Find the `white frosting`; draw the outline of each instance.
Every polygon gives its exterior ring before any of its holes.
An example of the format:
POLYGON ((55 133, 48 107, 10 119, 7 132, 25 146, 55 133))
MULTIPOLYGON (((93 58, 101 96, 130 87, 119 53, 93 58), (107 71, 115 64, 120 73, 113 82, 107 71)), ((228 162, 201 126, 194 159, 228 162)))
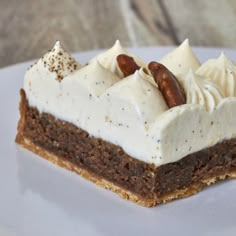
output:
POLYGON ((191 69, 194 71, 198 69, 200 65, 200 63, 191 48, 188 39, 186 39, 181 45, 166 55, 162 58, 161 58, 159 62, 164 65, 176 76, 181 79, 182 75, 183 76, 191 69))
POLYGON ((196 72, 197 73, 201 75, 206 76, 208 77, 219 85, 222 89, 226 97, 235 97, 236 95, 236 65, 230 60, 223 53, 216 59, 211 59, 204 63, 196 72))
POLYGON ((69 54, 62 48, 59 41, 57 41, 54 46, 52 50, 51 50, 47 53, 39 60, 38 64, 39 64, 43 63, 44 67, 48 69, 51 72, 55 73, 57 76, 57 80, 62 80, 64 77, 73 72, 81 67, 79 63, 69 54))
POLYGON ((151 145, 152 150, 155 146, 158 152, 153 152, 153 156, 156 166, 170 162, 174 162, 189 154, 196 152, 202 149, 216 144, 224 139, 228 139, 236 137, 236 126, 235 122, 236 108, 236 98, 227 98, 222 100, 212 112, 207 112, 205 108, 201 105, 187 104, 175 107, 169 110, 158 117, 150 131, 150 136, 153 141, 151 145))
MULTIPOLYGON (((58 118, 72 123, 78 127, 84 129, 92 136, 101 138, 114 144, 121 146, 126 153, 135 158, 149 163, 153 163, 157 166, 167 163, 176 161, 189 154, 215 144, 222 140, 236 136, 236 127, 235 123, 236 111, 236 98, 222 98, 220 91, 215 83, 190 73, 186 78, 186 90, 192 90, 193 94, 187 94, 188 104, 168 109, 160 91, 150 81, 150 77, 141 69, 133 74, 121 80, 110 68, 106 69, 98 57, 91 60, 90 64, 68 74, 65 70, 60 72, 64 78, 59 81, 57 74, 44 64, 42 58, 25 74, 24 88, 30 106, 36 107, 41 112, 47 112, 58 118)), ((58 54, 57 50, 53 50, 46 56, 54 57, 58 54)), ((116 60, 113 54, 108 54, 108 61, 116 60)))
POLYGON ((205 107, 207 111, 212 111, 223 98, 223 94, 221 90, 217 85, 217 84, 210 80, 202 76, 195 74, 191 69, 184 79, 184 86, 187 100, 187 104, 199 104, 205 107))
POLYGON ((108 50, 102 53, 95 57, 96 58, 91 59, 89 63, 91 63, 95 60, 98 60, 103 67, 109 70, 114 73, 121 78, 125 77, 124 76, 117 63, 117 59, 116 61, 117 56, 121 54, 125 54, 130 56, 134 58, 135 62, 141 67, 145 67, 147 65, 138 57, 133 55, 123 48, 118 39, 113 46, 108 50))

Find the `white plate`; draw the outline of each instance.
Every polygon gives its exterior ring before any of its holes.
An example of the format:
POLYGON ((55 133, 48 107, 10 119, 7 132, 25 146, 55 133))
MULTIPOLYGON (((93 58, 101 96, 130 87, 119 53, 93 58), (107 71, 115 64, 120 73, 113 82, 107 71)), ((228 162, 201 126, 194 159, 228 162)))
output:
MULTIPOLYGON (((144 208, 123 199, 111 192, 98 187, 73 173, 58 167, 17 146, 14 141, 17 123, 19 116, 18 112, 19 90, 23 83, 24 74, 30 63, 24 63, 0 70, 0 190, 0 235, 40 236, 83 235, 137 235, 202 235, 228 235, 236 236, 236 181, 232 180, 215 185, 194 196, 173 202, 153 208, 144 208)), ((142 49, 134 49, 133 52, 148 61, 157 60, 170 48, 144 48, 142 49)), ((197 48, 195 50, 201 60, 220 55, 221 49, 207 49, 197 48)), ((83 63, 97 52, 92 52, 76 54, 78 60, 83 63)), ((226 54, 236 60, 236 51, 226 50, 226 54)))

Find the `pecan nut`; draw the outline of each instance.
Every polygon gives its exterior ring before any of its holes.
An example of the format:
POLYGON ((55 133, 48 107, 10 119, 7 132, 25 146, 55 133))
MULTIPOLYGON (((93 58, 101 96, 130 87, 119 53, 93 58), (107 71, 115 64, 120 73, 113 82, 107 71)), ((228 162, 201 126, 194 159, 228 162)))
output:
POLYGON ((116 59, 117 59, 117 62, 120 69, 123 73, 125 77, 130 75, 134 73, 135 71, 140 69, 140 66, 138 66, 133 58, 134 57, 131 57, 125 54, 122 54, 118 55, 116 59))
POLYGON ((186 97, 184 91, 175 76, 163 65, 157 62, 150 62, 148 66, 149 69, 162 94, 169 108, 170 108, 184 104, 186 104, 186 97))

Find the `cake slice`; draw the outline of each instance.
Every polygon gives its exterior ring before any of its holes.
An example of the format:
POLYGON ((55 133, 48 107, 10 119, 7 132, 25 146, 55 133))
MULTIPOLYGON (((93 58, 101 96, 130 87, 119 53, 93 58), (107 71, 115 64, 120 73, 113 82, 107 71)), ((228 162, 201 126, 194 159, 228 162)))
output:
POLYGON ((236 69, 233 63, 224 56, 224 64, 212 59, 201 65, 186 41, 159 61, 163 64, 153 62, 148 64, 123 49, 118 40, 112 48, 92 59, 86 65, 82 66, 62 48, 59 42, 55 44, 54 48, 46 54, 26 72, 23 89, 21 89, 20 112, 16 142, 27 149, 60 166, 75 172, 97 184, 141 205, 149 207, 172 200, 189 196, 198 192, 204 187, 223 179, 236 178, 236 69))

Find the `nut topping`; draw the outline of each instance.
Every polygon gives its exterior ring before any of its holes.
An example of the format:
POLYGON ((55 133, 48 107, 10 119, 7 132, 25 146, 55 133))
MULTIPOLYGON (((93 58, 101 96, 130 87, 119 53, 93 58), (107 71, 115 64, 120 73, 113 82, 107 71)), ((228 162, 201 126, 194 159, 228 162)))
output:
POLYGON ((175 76, 163 65, 159 63, 155 62, 150 62, 148 66, 149 69, 154 78, 154 79, 158 86, 169 108, 180 105, 185 104, 186 104, 186 97, 184 92, 181 86, 175 76))
POLYGON ((131 57, 125 54, 121 54, 117 56, 117 62, 121 71, 122 71, 125 77, 130 75, 134 73, 135 73, 135 71, 140 69, 140 66, 137 65, 133 58, 134 57, 131 57))

